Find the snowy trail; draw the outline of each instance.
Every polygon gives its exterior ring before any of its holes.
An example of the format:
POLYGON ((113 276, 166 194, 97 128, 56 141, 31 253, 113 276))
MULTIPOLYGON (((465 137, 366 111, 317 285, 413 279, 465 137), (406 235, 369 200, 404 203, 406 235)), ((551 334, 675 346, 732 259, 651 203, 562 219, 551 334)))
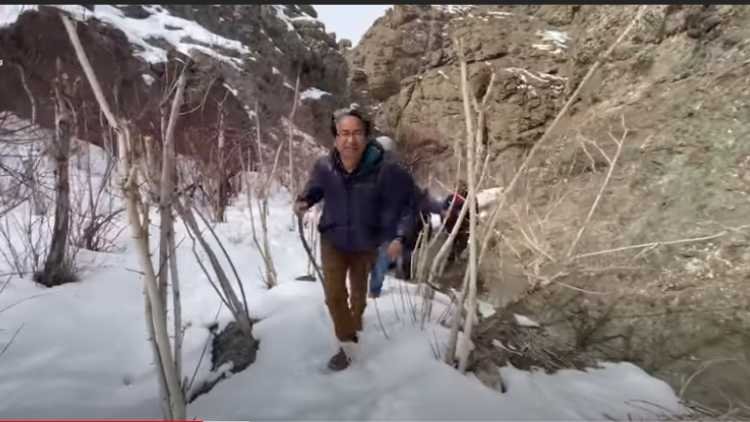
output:
MULTIPOLYGON (((502 394, 484 387, 473 375, 463 376, 434 358, 431 345, 436 337, 442 345, 447 341, 447 329, 433 323, 420 330, 403 310, 397 281, 389 278, 377 305, 390 340, 382 334, 371 299, 367 307, 359 358, 343 373, 322 373, 328 358, 337 350, 320 283, 294 281, 294 277, 305 273, 305 255, 295 232, 289 230, 291 219, 288 196, 280 194, 271 201, 270 236, 281 284, 269 291, 259 284, 260 259, 252 244, 248 213, 239 206, 227 210, 228 223, 216 226, 242 277, 252 315, 262 320, 253 327, 260 344, 256 362, 242 372, 220 382, 209 394, 200 397, 188 407, 188 416, 215 420, 308 419, 537 420, 628 418, 629 414, 653 419, 653 414, 635 407, 633 400, 645 400, 678 410, 677 398, 669 387, 631 364, 606 364, 607 369, 585 372, 569 370, 551 376, 508 368, 501 369, 510 392, 502 394)), ((130 247, 121 252, 109 254, 84 253, 83 258, 88 264, 80 283, 48 289, 35 286, 28 280, 14 279, 0 298, 0 309, 24 299, 38 295, 0 314, 0 345, 4 344, 22 323, 23 328, 15 342, 0 359, 0 417, 72 418, 78 417, 160 418, 156 378, 143 315, 143 293, 137 262, 130 247)), ((189 239, 179 246, 184 320, 190 324, 185 337, 185 375, 191 376, 209 334, 206 328, 213 320, 220 302, 193 260, 189 239)), ((208 360, 203 359, 198 378, 208 375, 208 360)), ((225 309, 218 316, 222 326, 230 319, 225 309)), ((435 302, 433 316, 442 313, 445 305, 435 302)), ((120 240, 126 247, 131 241, 126 231, 120 240)), ((181 224, 177 226, 177 240, 185 233, 181 224)))
MULTIPOLYGON (((192 417, 232 420, 254 417, 258 419, 417 420, 489 420, 508 419, 519 420, 602 419, 604 414, 625 419, 630 414, 654 417, 647 412, 641 412, 627 401, 646 400, 675 408, 677 404, 670 387, 629 364, 606 364, 607 370, 563 371, 553 376, 505 368, 502 372, 510 391, 505 396, 485 387, 472 376, 463 376, 434 358, 429 344, 434 332, 443 344, 447 339, 447 331, 437 325, 422 330, 406 320, 398 302, 395 308, 389 294, 397 294, 392 286, 377 302, 390 340, 386 339, 378 325, 372 300, 367 306, 360 358, 342 373, 320 374, 327 360, 336 349, 319 285, 286 283, 277 288, 277 299, 286 302, 273 316, 256 325, 256 333, 261 342, 256 364, 217 386, 211 394, 200 398, 189 408, 192 417), (238 407, 227 407, 226 403, 244 403, 238 407)), ((386 287, 394 281, 388 279, 386 287)))

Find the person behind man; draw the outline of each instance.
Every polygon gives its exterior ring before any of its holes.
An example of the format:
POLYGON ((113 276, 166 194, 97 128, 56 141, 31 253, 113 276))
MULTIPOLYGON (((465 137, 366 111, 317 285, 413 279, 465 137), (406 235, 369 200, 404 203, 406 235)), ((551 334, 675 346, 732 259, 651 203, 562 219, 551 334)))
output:
MULTIPOLYGON (((411 220, 408 231, 404 237, 403 242, 404 247, 401 256, 395 259, 389 256, 387 252, 388 243, 384 243, 379 247, 377 257, 370 276, 369 297, 376 298, 380 296, 385 276, 389 268, 401 262, 400 270, 403 274, 402 278, 410 279, 410 271, 411 256, 416 244, 417 237, 423 226, 423 221, 429 221, 429 213, 441 214, 442 210, 442 205, 439 200, 433 199, 426 190, 419 189, 414 183, 413 191, 414 195, 408 203, 404 203, 405 209, 396 212, 403 216, 410 216, 411 220)), ((386 152, 386 160, 399 160, 395 143, 391 137, 381 136, 376 139, 386 152)))
POLYGON ((331 127, 335 140, 334 147, 329 154, 318 159, 314 166, 304 189, 295 201, 294 210, 299 216, 319 201, 324 200, 323 210, 318 226, 321 237, 320 243, 325 299, 333 323, 335 334, 342 346, 327 363, 331 370, 341 370, 348 367, 358 339, 357 333, 362 330, 362 317, 366 306, 367 279, 379 245, 388 240, 387 254, 394 258, 402 254, 404 234, 408 232, 411 216, 401 212, 413 195, 413 181, 407 171, 393 161, 385 160, 383 147, 369 139, 370 123, 355 109, 335 112, 331 127), (347 291, 347 273, 351 288, 347 291))
MULTIPOLYGON (((388 247, 389 243, 386 241, 378 247, 377 255, 373 266, 370 275, 369 291, 368 296, 371 298, 376 298, 380 296, 384 279, 387 272, 395 263, 396 259, 388 256, 388 247)), ((387 136, 380 136, 375 140, 385 151, 385 159, 391 161, 398 161, 398 157, 396 153, 396 146, 394 140, 387 136)))
MULTIPOLYGON (((468 184, 463 180, 459 180, 456 192, 447 196, 444 201, 443 207, 447 215, 445 221, 445 229, 448 234, 452 232, 464 203, 468 195, 468 184)), ((461 255, 468 245, 470 226, 468 213, 462 221, 457 234, 452 245, 450 253, 446 262, 455 262, 461 255)), ((477 215, 479 212, 478 203, 476 209, 477 215)))
POLYGON ((427 234, 428 238, 432 237, 431 230, 431 215, 436 214, 443 218, 447 215, 442 201, 433 197, 427 188, 422 189, 417 189, 414 201, 414 221, 411 229, 404 240, 404 245, 401 269, 403 273, 403 278, 407 280, 411 278, 411 264, 412 254, 416 246, 419 234, 422 232, 426 225, 428 229, 427 234))

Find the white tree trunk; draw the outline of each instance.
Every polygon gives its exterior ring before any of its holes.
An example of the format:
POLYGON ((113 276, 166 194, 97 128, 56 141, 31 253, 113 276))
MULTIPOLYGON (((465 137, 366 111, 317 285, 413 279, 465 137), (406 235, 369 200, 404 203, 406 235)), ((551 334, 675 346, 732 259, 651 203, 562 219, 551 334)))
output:
POLYGON ((174 132, 187 81, 186 73, 184 69, 177 81, 177 88, 170 112, 162 144, 161 174, 158 179, 159 195, 159 212, 161 217, 160 230, 158 280, 161 301, 166 310, 169 275, 169 262, 171 253, 169 238, 174 236, 174 221, 172 209, 172 202, 174 197, 176 169, 175 158, 174 132))
POLYGON ((169 260, 171 284, 172 285, 174 330, 174 344, 175 370, 178 380, 182 379, 182 348, 183 338, 181 312, 181 303, 180 286, 177 257, 176 252, 175 235, 173 226, 168 237, 170 255, 169 260))
MULTIPOLYGON (((251 189, 247 189, 248 206, 251 216, 251 229, 254 242, 264 262, 265 270, 265 283, 270 288, 277 285, 277 274, 275 267, 268 237, 268 227, 267 223, 268 211, 268 198, 270 189, 277 167, 283 143, 281 141, 277 148, 273 165, 270 170, 261 165, 258 173, 266 175, 265 181, 261 181, 262 185, 257 188, 256 203, 261 226, 262 244, 257 233, 254 218, 252 199, 253 193, 251 189)), ((262 152, 261 147, 262 135, 260 124, 258 105, 256 101, 256 139, 258 151, 258 157, 262 164, 262 152)))
POLYGON ((218 131, 218 142, 217 173, 215 179, 216 185, 214 203, 214 217, 216 222, 225 222, 225 212, 228 200, 228 190, 226 187, 227 179, 225 167, 225 118, 222 104, 219 108, 218 131))
POLYGON ((181 310, 179 290, 179 277, 177 267, 174 226, 173 208, 176 174, 176 158, 174 134, 187 82, 187 64, 178 78, 176 92, 172 104, 162 150, 162 161, 161 168, 159 204, 161 217, 160 236, 160 248, 164 245, 165 254, 160 257, 160 274, 163 270, 164 276, 161 281, 162 297, 166 317, 167 266, 169 266, 169 274, 172 283, 174 322, 174 360, 175 372, 178 383, 182 379, 181 370, 181 352, 182 348, 181 321, 181 310))
POLYGON ((144 286, 143 292, 144 296, 144 305, 146 326, 148 333, 149 344, 151 345, 152 352, 157 368, 157 377, 159 384, 160 403, 162 411, 162 415, 166 418, 170 418, 171 412, 169 401, 168 387, 164 372, 160 369, 163 367, 155 338, 154 319, 148 295, 144 286))
POLYGON ((72 22, 62 13, 61 19, 90 85, 100 106, 110 125, 117 134, 121 183, 121 188, 126 200, 128 218, 139 262, 144 274, 144 281, 147 300, 150 306, 146 310, 146 317, 150 319, 154 331, 153 340, 157 354, 157 363, 166 383, 170 414, 165 416, 171 419, 185 419, 186 405, 184 394, 176 371, 169 339, 166 318, 166 310, 160 299, 157 277, 150 256, 148 241, 148 212, 141 214, 145 207, 140 197, 137 166, 133 161, 133 146, 129 128, 126 122, 117 120, 108 105, 72 22))
POLYGON ((457 348, 463 352, 459 354, 459 370, 465 372, 468 364, 471 336, 477 304, 478 253, 476 239, 478 218, 476 193, 484 177, 478 178, 481 160, 478 159, 483 141, 486 104, 493 87, 495 76, 493 71, 486 91, 483 96, 481 104, 477 104, 476 98, 470 96, 468 84, 468 74, 466 61, 463 48, 463 40, 454 40, 457 47, 460 64, 461 86, 466 127, 466 177, 468 188, 468 194, 464 204, 464 208, 468 206, 469 218, 469 258, 461 292, 457 299, 456 311, 451 326, 451 331, 444 359, 446 363, 452 364, 455 360, 457 348), (461 339, 461 344, 458 344, 458 333, 464 305, 464 301, 468 301, 467 306, 467 314, 464 320, 463 335, 461 339), (475 115, 470 111, 473 103, 478 124, 474 127, 473 122, 475 115))
MULTIPOLYGON (((159 286, 157 284, 157 276, 151 261, 148 240, 148 214, 142 214, 139 210, 143 204, 138 191, 139 180, 137 169, 128 157, 122 160, 122 168, 126 177, 122 182, 122 190, 125 195, 129 222, 134 241, 139 263, 144 273, 144 281, 147 295, 153 315, 154 339, 167 385, 171 414, 170 419, 184 419, 186 407, 185 398, 177 373, 170 343, 167 325, 166 310, 160 298, 159 286)), ((121 152, 127 157, 129 152, 127 147, 131 141, 128 128, 122 125, 120 131, 121 152)))

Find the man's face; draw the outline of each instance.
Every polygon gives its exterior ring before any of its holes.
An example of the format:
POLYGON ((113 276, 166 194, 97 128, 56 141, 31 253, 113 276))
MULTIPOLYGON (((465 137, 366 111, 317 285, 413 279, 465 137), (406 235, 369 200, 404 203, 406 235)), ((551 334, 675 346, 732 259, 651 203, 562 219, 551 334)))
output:
POLYGON ((335 147, 339 153, 343 161, 357 165, 361 159, 366 145, 365 133, 363 124, 361 120, 354 116, 345 116, 339 120, 337 127, 337 134, 335 142, 335 147))

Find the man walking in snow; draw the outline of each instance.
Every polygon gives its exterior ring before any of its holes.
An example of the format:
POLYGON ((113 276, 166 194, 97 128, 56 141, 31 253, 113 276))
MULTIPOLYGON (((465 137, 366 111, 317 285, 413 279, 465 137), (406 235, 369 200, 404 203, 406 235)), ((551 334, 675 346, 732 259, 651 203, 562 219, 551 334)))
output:
POLYGON ((322 199, 324 203, 318 229, 321 234, 320 242, 325 299, 334 327, 335 334, 341 344, 339 351, 329 360, 328 367, 334 371, 348 368, 359 333, 362 329, 362 318, 366 305, 368 275, 375 259, 378 246, 388 240, 387 254, 394 259, 402 253, 404 236, 410 229, 411 220, 408 204, 413 195, 414 183, 408 172, 394 161, 384 159, 384 150, 378 143, 369 139, 370 123, 355 109, 335 112, 331 127, 335 140, 334 149, 315 163, 303 192, 297 197, 294 208, 299 216, 322 199), (347 274, 350 286, 347 292, 347 274))

